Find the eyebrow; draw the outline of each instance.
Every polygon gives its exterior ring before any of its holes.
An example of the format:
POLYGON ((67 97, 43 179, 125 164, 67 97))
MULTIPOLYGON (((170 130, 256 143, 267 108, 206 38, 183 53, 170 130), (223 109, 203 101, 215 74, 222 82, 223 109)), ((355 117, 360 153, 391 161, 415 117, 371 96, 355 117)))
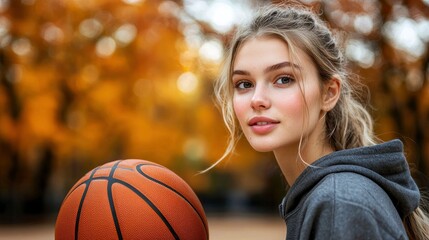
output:
MULTIPOLYGON (((286 61, 284 62, 283 62, 269 66, 268 67, 264 69, 264 73, 272 72, 273 71, 286 67, 293 67, 299 69, 300 69, 300 66, 297 65, 287 61, 286 61)), ((247 75, 247 76, 251 75, 249 71, 241 70, 234 70, 232 73, 232 75, 247 75)))

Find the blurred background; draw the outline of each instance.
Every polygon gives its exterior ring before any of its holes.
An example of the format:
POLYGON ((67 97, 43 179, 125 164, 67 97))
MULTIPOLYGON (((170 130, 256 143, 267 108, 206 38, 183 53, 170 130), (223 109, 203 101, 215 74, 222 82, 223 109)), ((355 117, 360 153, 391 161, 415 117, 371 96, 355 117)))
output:
MULTIPOLYGON (((254 152, 244 139, 239 142, 236 154, 205 174, 195 175, 210 166, 223 154, 228 136, 221 116, 213 101, 213 82, 217 78, 227 44, 236 26, 249 17, 254 9, 268 1, 244 0, 193 0, 171 1, 149 0, 0 0, 0 227, 39 222, 53 223, 62 201, 71 186, 87 172, 97 166, 113 160, 134 158, 150 160, 170 168, 189 183, 201 199, 208 215, 217 217, 220 213, 277 215, 277 206, 286 192, 286 185, 272 155, 254 152)), ((322 16, 343 39, 342 43, 352 71, 360 76, 369 89, 371 95, 369 107, 376 121, 375 129, 378 137, 384 140, 399 138, 404 141, 409 162, 420 187, 428 187, 429 156, 429 0, 302 0, 320 12, 322 16)))

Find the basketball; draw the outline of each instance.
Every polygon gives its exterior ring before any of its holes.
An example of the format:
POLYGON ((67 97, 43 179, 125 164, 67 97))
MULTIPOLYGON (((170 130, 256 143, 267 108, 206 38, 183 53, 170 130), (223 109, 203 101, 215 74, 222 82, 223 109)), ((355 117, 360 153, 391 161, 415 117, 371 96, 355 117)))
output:
POLYGON ((149 161, 136 159, 129 159, 110 162, 95 168, 82 177, 69 191, 63 201, 58 214, 55 226, 55 239, 59 240, 78 239, 117 239, 166 240, 170 239, 199 240, 208 239, 208 226, 206 216, 202 205, 197 196, 188 184, 174 172, 163 166, 149 161))

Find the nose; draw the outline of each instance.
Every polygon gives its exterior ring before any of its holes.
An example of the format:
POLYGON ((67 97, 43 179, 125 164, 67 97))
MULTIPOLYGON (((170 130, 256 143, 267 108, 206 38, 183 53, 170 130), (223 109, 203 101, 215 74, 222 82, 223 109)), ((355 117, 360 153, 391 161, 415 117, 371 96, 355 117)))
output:
POLYGON ((251 100, 251 107, 255 110, 262 110, 270 108, 271 104, 269 97, 267 93, 267 90, 265 86, 259 85, 260 86, 256 86, 254 90, 254 93, 251 100))

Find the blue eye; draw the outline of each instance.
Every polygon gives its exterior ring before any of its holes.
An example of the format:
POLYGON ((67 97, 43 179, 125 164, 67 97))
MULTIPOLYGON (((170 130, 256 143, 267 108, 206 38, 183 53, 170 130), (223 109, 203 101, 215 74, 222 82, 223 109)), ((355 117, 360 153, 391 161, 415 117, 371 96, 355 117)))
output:
POLYGON ((245 81, 242 81, 238 82, 235 86, 235 88, 241 89, 245 89, 250 88, 254 85, 250 82, 245 81))
POLYGON ((292 77, 288 76, 281 76, 283 77, 279 77, 275 82, 277 84, 289 84, 293 82, 295 80, 292 77))

